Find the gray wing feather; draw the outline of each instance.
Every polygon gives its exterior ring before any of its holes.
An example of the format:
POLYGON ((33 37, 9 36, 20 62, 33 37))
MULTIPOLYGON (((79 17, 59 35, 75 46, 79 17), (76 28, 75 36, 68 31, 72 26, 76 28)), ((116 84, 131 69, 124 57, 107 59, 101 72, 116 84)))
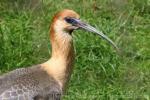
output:
POLYGON ((49 76, 45 71, 41 70, 40 66, 38 65, 39 66, 35 66, 28 68, 24 68, 18 69, 2 76, 0 78, 0 100, 6 99, 7 100, 33 100, 36 96, 47 97, 49 95, 54 93, 61 94, 61 90, 60 87, 56 81, 51 77, 49 77, 49 76))

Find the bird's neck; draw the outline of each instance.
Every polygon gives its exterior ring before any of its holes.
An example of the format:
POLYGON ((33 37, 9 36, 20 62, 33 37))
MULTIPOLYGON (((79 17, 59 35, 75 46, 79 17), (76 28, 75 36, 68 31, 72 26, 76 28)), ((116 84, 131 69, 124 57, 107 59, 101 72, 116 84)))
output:
POLYGON ((52 54, 51 59, 46 62, 42 64, 42 67, 47 71, 49 75, 55 78, 62 86, 63 87, 65 87, 68 82, 68 81, 70 78, 72 70, 74 57, 74 51, 72 37, 67 33, 56 33, 52 31, 51 32, 51 36, 50 34, 52 49, 52 54))

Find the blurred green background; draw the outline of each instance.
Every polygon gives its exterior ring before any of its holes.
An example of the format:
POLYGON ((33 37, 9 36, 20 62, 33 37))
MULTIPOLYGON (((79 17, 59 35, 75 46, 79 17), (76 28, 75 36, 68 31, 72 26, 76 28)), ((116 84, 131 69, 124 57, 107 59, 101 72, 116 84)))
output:
POLYGON ((76 54, 75 65, 73 73, 68 88, 66 95, 64 96, 64 100, 129 100, 150 100, 150 0, 0 0, 0 72, 1 74, 12 70, 17 68, 29 66, 41 63, 49 59, 51 54, 51 48, 49 40, 49 27, 51 20, 53 16, 56 12, 66 8, 74 10, 80 14, 82 19, 94 26, 98 29, 102 31, 115 42, 122 51, 122 54, 120 55, 105 41, 95 35, 81 30, 75 31, 73 35, 76 54))

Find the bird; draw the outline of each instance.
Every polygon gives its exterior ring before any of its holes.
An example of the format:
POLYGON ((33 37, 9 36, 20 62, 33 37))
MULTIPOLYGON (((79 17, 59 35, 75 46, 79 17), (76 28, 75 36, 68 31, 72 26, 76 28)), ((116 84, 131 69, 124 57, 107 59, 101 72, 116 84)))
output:
POLYGON ((55 14, 52 20, 50 27, 50 40, 52 49, 51 52, 51 57, 46 62, 28 67, 24 68, 19 68, 4 74, 0 76, 0 100, 61 100, 62 96, 65 92, 71 76, 72 70, 73 72, 73 67, 75 56, 74 50, 73 39, 72 34, 74 30, 82 29, 83 30, 89 31, 89 33, 95 33, 99 35, 106 40, 113 46, 118 49, 118 48, 114 42, 104 34, 103 33, 87 23, 81 20, 79 14, 73 10, 69 9, 63 9, 55 14))

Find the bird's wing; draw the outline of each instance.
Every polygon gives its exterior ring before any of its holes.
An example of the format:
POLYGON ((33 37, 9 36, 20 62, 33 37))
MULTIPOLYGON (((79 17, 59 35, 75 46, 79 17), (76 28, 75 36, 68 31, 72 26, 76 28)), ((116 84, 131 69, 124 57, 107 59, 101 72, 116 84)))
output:
POLYGON ((34 66, 34 67, 22 69, 18 69, 7 74, 4 74, 6 75, 0 77, 0 100, 4 99, 2 98, 9 99, 13 100, 11 99, 27 100, 31 100, 35 97, 39 95, 42 96, 46 96, 54 92, 61 92, 60 86, 57 83, 54 79, 49 76, 48 75, 45 71, 41 70, 40 66, 34 66))

